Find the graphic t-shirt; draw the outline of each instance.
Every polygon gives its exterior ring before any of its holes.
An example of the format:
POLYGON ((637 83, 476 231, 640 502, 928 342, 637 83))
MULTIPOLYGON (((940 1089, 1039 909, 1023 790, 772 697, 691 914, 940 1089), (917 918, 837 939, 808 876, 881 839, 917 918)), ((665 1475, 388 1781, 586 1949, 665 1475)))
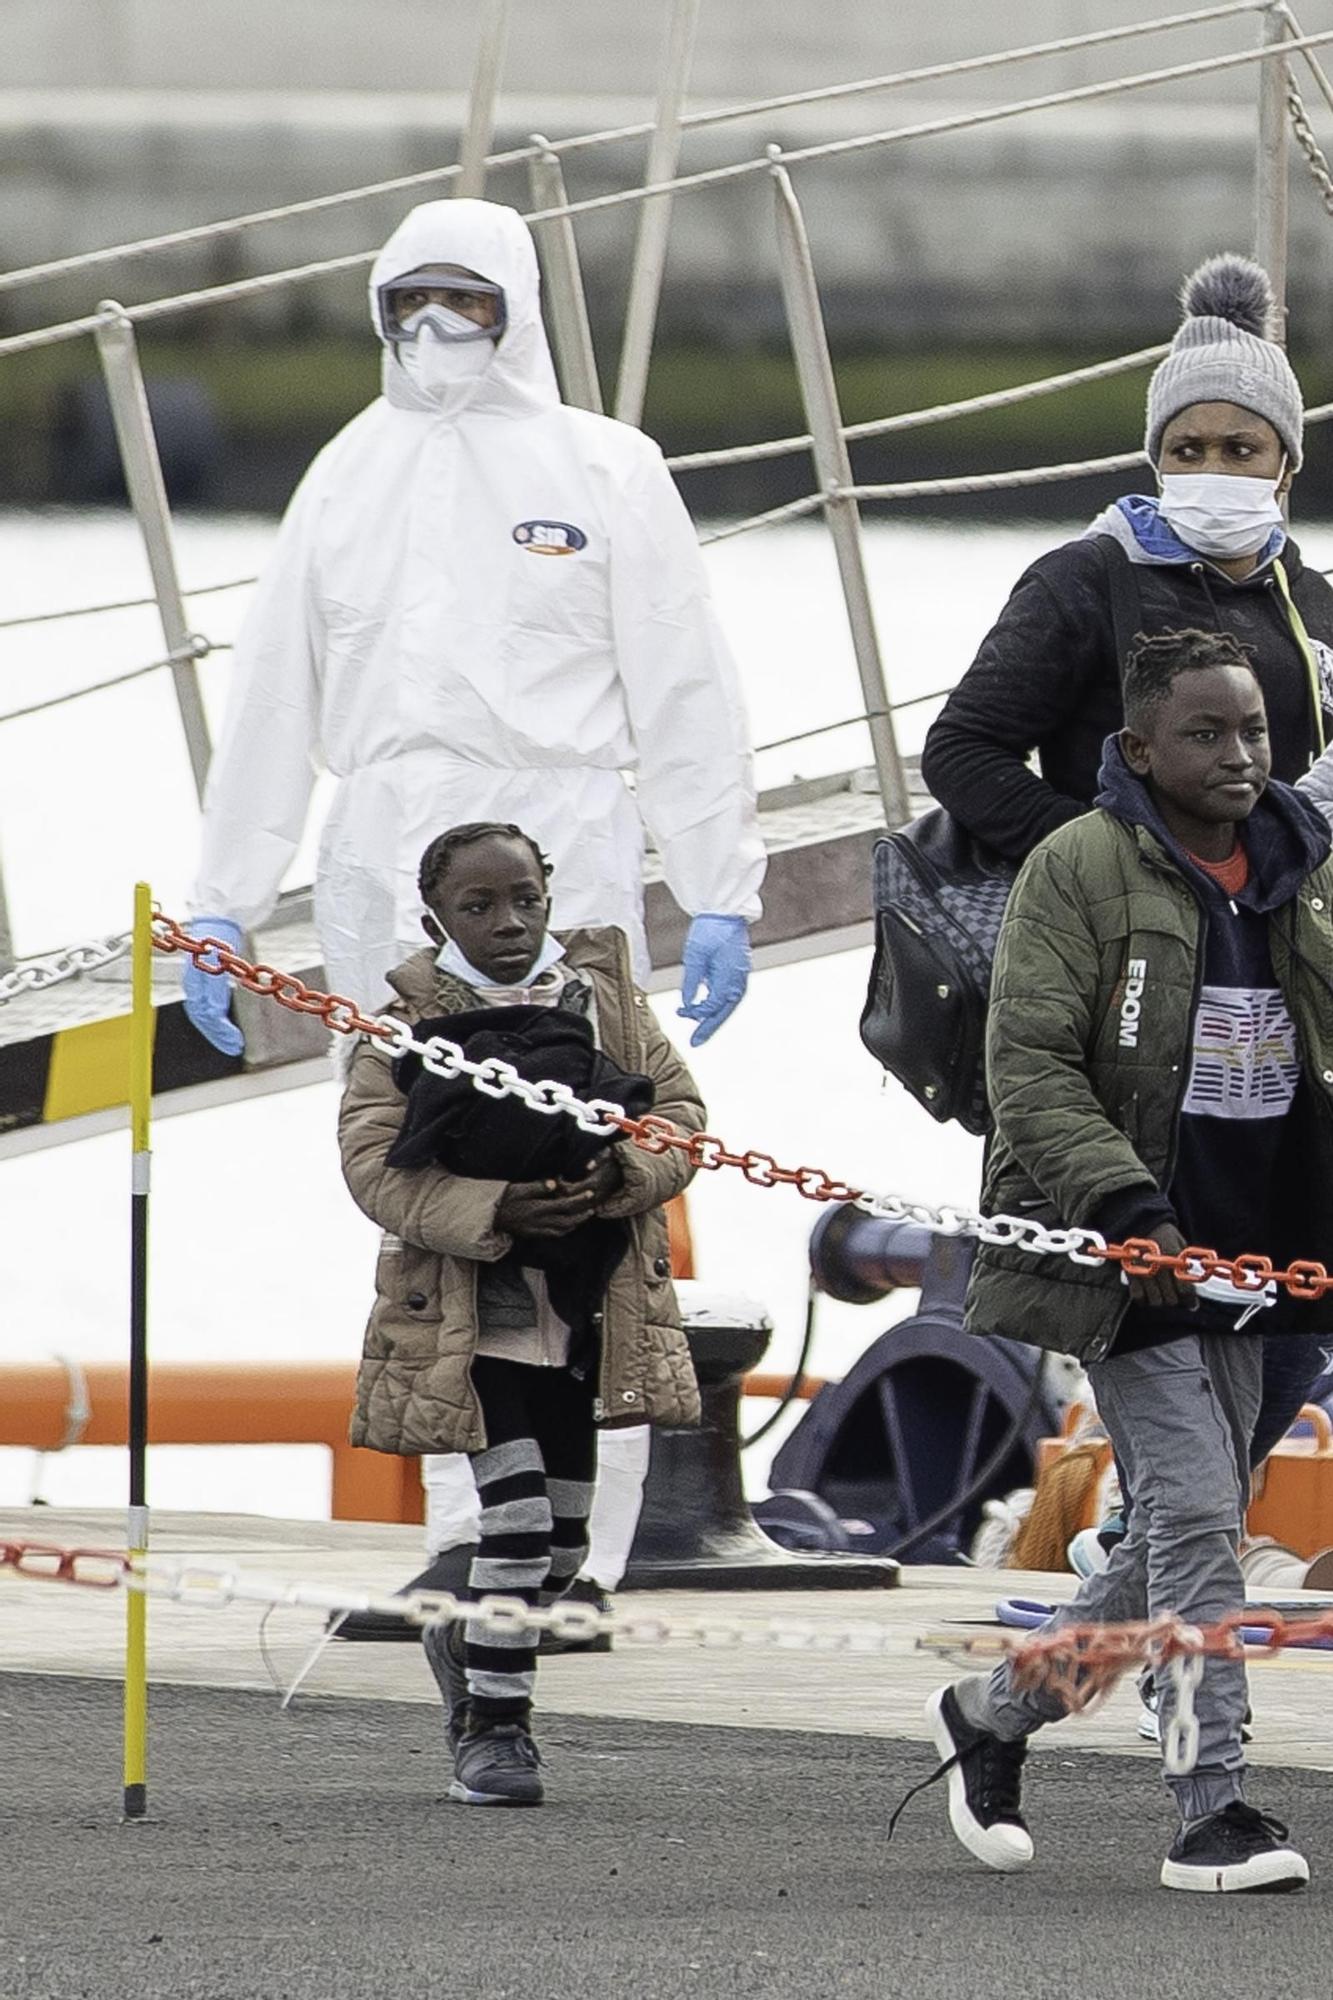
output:
MULTIPOLYGON (((1270 1207, 1284 1122, 1295 1097, 1300 1074, 1294 1024, 1274 974, 1270 953, 1268 915, 1246 904, 1251 865, 1239 839, 1231 857, 1221 864, 1185 857, 1213 885, 1203 896, 1206 920, 1203 979, 1194 1018, 1189 1074, 1182 1103, 1175 1164, 1167 1192, 1187 1242, 1230 1256, 1263 1248, 1271 1240, 1270 1207)), ((1163 1342, 1181 1335, 1234 1329, 1238 1314, 1224 1305, 1201 1299, 1196 1309, 1130 1310, 1115 1343, 1118 1352, 1163 1342)))

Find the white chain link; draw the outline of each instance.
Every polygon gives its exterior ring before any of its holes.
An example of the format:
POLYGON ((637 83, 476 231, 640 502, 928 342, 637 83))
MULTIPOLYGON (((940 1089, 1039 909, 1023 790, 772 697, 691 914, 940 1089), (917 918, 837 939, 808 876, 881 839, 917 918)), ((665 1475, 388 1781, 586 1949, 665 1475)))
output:
POLYGON ((30 991, 40 991, 111 963, 128 954, 132 943, 132 933, 126 932, 99 941, 73 946, 44 959, 27 962, 0 978, 0 1005, 30 991))
POLYGON ((376 1020, 384 1035, 374 1039, 395 1059, 410 1052, 419 1055, 424 1069, 441 1078, 469 1077, 476 1089, 493 1098, 518 1097, 533 1110, 546 1116, 570 1115, 583 1130, 601 1134, 613 1129, 613 1121, 627 1116, 623 1106, 606 1099, 582 1100, 570 1087, 550 1080, 531 1082, 521 1077, 512 1065, 494 1057, 477 1062, 468 1058, 460 1045, 440 1035, 421 1041, 406 1022, 386 1014, 376 1020))
MULTIPOLYGON (((504 1636, 547 1631, 565 1640, 586 1640, 605 1634, 639 1644, 681 1643, 728 1649, 764 1647, 821 1652, 876 1654, 900 1653, 913 1643, 903 1631, 868 1618, 834 1625, 786 1616, 747 1621, 715 1615, 695 1616, 614 1607, 610 1612, 575 1602, 534 1608, 518 1598, 488 1595, 474 1604, 445 1591, 388 1595, 336 1584, 289 1582, 222 1563, 148 1556, 126 1571, 117 1552, 80 1552, 78 1576, 59 1580, 99 1587, 123 1587, 192 1608, 220 1609, 239 1604, 314 1610, 324 1614, 369 1613, 393 1617, 419 1628, 439 1623, 474 1622, 504 1636)), ((15 1573, 28 1579, 55 1580, 59 1553, 34 1549, 15 1573)))
MULTIPOLYGON (((1174 1654, 1168 1669, 1175 1693, 1175 1711, 1162 1737, 1163 1767, 1170 1776, 1186 1776, 1195 1769, 1199 1748, 1199 1725, 1194 1704, 1195 1694, 1203 1674, 1204 1660, 1201 1652, 1174 1654)), ((1185 1640, 1202 1646, 1203 1638, 1197 1627, 1187 1627, 1180 1636, 1185 1640)))
POLYGON ((1017 1249, 1035 1255, 1061 1255, 1078 1264, 1093 1266, 1103 1263, 1108 1240, 1096 1230, 1077 1228, 1049 1228, 1034 1219, 1002 1215, 990 1218, 947 1203, 938 1207, 890 1194, 884 1195, 867 1192, 858 1197, 854 1206, 889 1219, 913 1221, 946 1236, 971 1236, 988 1245, 1017 1249))

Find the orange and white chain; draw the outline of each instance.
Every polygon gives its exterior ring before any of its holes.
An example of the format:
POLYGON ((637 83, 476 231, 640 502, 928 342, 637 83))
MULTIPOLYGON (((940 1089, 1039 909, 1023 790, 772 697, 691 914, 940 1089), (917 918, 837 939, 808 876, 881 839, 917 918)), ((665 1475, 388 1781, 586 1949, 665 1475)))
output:
POLYGON ((154 918, 153 944, 159 951, 188 954, 203 971, 233 977, 238 984, 290 1010, 320 1018, 337 1034, 363 1034, 384 1044, 391 1055, 418 1054, 428 1072, 446 1078, 466 1076, 487 1096, 516 1096, 542 1115, 568 1115, 590 1132, 621 1131, 637 1147, 654 1154, 680 1150, 698 1170, 738 1169, 751 1184, 763 1187, 790 1186, 806 1200, 850 1202, 875 1215, 918 1222, 944 1235, 973 1237, 983 1243, 1036 1255, 1056 1255, 1087 1266, 1116 1261, 1130 1278, 1168 1271, 1182 1283, 1196 1284, 1221 1276, 1243 1293, 1258 1293, 1272 1280, 1296 1298, 1315 1299, 1333 1288, 1333 1277, 1322 1263, 1310 1260, 1277 1270, 1266 1256, 1251 1253, 1227 1259, 1208 1247, 1189 1246, 1170 1256, 1153 1240, 1134 1237, 1116 1245, 1089 1228, 1049 1228, 1030 1217, 989 1216, 948 1204, 936 1206, 857 1187, 815 1166, 785 1167, 761 1150, 732 1151, 716 1134, 679 1132, 669 1121, 650 1114, 632 1119, 610 1099, 581 1099, 569 1087, 552 1081, 529 1082, 497 1057, 474 1063, 459 1045, 440 1035, 423 1041, 400 1018, 366 1015, 346 996, 321 993, 293 975, 242 957, 219 939, 193 936, 173 919, 160 914, 154 918))
POLYGON ((874 1620, 850 1620, 836 1625, 794 1618, 745 1620, 672 1614, 616 1606, 609 1613, 579 1602, 534 1608, 518 1598, 494 1595, 470 1603, 449 1592, 378 1593, 353 1586, 288 1581, 222 1563, 26 1541, 0 1541, 0 1568, 30 1581, 58 1582, 98 1590, 130 1589, 193 1608, 219 1609, 238 1604, 277 1608, 304 1608, 327 1614, 370 1613, 396 1618, 418 1628, 438 1623, 476 1622, 503 1636, 537 1628, 567 1640, 586 1640, 606 1633, 639 1644, 681 1643, 726 1648, 766 1646, 837 1653, 902 1653, 904 1634, 874 1620))
POLYGON ((371 1613, 396 1618, 420 1629, 437 1623, 474 1622, 502 1635, 545 1630, 564 1640, 583 1641, 604 1634, 642 1645, 674 1644, 728 1650, 772 1649, 830 1655, 899 1657, 911 1649, 976 1660, 1010 1658, 1017 1686, 1054 1693, 1072 1715, 1098 1707, 1126 1674, 1144 1667, 1170 1675, 1176 1690, 1175 1712, 1163 1738, 1163 1762, 1172 1776, 1188 1773, 1198 1756, 1198 1728, 1194 1699, 1207 1658, 1271 1660, 1287 1647, 1333 1643, 1333 1609, 1296 1620, 1264 1607, 1250 1606, 1204 1628, 1169 1616, 1122 1625, 1072 1625, 1026 1634, 935 1631, 911 1641, 902 1628, 871 1618, 835 1622, 779 1616, 740 1618, 573 1604, 533 1607, 514 1597, 488 1596, 473 1604, 449 1592, 380 1593, 348 1585, 282 1580, 229 1564, 28 1541, 0 1540, 0 1574, 103 1591, 129 1589, 199 1610, 237 1606, 308 1609, 327 1615, 371 1613), (1246 1629, 1265 1628, 1262 1644, 1246 1643, 1246 1629))

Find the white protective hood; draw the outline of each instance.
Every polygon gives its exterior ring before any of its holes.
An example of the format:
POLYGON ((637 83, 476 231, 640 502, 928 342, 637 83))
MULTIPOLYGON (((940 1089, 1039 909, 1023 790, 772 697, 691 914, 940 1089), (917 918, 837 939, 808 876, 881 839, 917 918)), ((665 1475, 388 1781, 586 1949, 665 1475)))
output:
POLYGON ((638 430, 559 402, 540 315, 537 264, 526 225, 513 210, 463 199, 413 209, 376 262, 370 289, 428 263, 457 263, 505 287, 508 323, 489 367, 446 404, 418 395, 399 364, 385 356, 386 390, 321 452, 294 497, 236 643, 228 705, 210 776, 193 910, 255 928, 270 912, 299 847, 317 771, 337 780, 315 867, 315 920, 333 989, 378 1005, 386 972, 421 941, 416 865, 429 839, 456 822, 495 819, 524 826, 552 857, 555 925, 618 924, 631 937, 640 973, 647 969, 642 926, 643 825, 653 834, 669 889, 685 911, 757 916, 765 858, 757 832, 747 726, 734 663, 714 613, 694 529, 656 446, 638 430))
MULTIPOLYGON (((379 288, 423 267, 441 264, 457 265, 504 288, 508 324, 485 374, 462 385, 449 397, 448 414, 465 408, 476 413, 522 414, 559 401, 559 391, 540 313, 538 263, 528 227, 514 210, 482 200, 459 198, 422 204, 412 210, 389 239, 372 267, 368 290, 372 322, 381 341, 385 338, 379 307, 379 288)), ((386 344, 382 364, 382 391, 391 405, 433 416, 443 413, 440 402, 423 394, 407 375, 393 348, 386 344)))

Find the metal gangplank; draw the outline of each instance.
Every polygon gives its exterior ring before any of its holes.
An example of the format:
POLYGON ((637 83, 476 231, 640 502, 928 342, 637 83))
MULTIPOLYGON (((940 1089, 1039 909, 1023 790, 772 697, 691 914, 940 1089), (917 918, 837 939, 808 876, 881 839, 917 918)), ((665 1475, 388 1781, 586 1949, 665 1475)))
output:
MULTIPOLYGON (((93 299, 103 269, 187 243, 225 241, 273 220, 401 191, 410 200, 432 191, 480 194, 492 169, 526 167, 553 351, 566 401, 600 411, 604 405, 580 272, 576 231, 580 217, 622 206, 638 211, 613 409, 618 418, 638 422, 649 372, 674 201, 696 188, 765 177, 771 190, 774 257, 807 426, 802 435, 686 455, 669 462, 683 480, 703 466, 807 455, 815 475, 808 495, 700 536, 707 543, 808 515, 821 517, 831 538, 860 682, 869 767, 764 796, 760 819, 771 858, 756 956, 760 965, 863 943, 870 937, 869 845, 876 828, 901 824, 923 803, 918 777, 902 760, 862 552, 861 506, 1037 485, 1141 466, 1140 449, 1082 462, 892 484, 858 484, 850 455, 855 442, 1026 400, 1157 363, 1166 344, 954 403, 847 426, 843 421, 796 180, 830 158, 858 152, 871 161, 903 141, 948 140, 976 126, 1245 69, 1257 78, 1253 250, 1285 304, 1290 135, 1329 214, 1333 216, 1333 177, 1294 77, 1298 58, 1330 112, 1333 86, 1318 57, 1333 31, 1306 34, 1287 0, 1231 0, 1029 46, 707 111, 687 111, 690 64, 703 0, 670 0, 655 115, 642 125, 551 140, 538 133, 518 151, 492 152, 511 0, 483 0, 466 130, 457 163, 0 275, 0 293, 86 274, 93 299), (741 147, 735 161, 687 174, 678 170, 683 135, 700 127, 743 125, 789 107, 838 100, 846 106, 911 85, 1145 39, 1204 24, 1241 43, 1211 55, 792 149, 741 147), (637 135, 648 141, 643 182, 575 200, 565 193, 565 162, 637 135)), ((161 659, 58 698, 62 702, 155 670, 171 674, 194 787, 202 798, 211 749, 196 664, 216 648, 191 620, 139 360, 135 328, 368 266, 375 248, 124 306, 104 299, 85 315, 0 338, 0 357, 92 337, 104 372, 131 504, 142 538, 163 638, 161 659)), ((0 1156, 79 1137, 123 1121, 123 1042, 128 983, 123 960, 32 991, 16 978, 0 875, 0 1156)), ((239 995, 248 1053, 236 1062, 217 1055, 182 1020, 175 963, 156 967, 161 996, 154 1081, 161 1111, 186 1110, 328 1076, 325 1030, 239 995)), ((267 961, 317 983, 320 963, 307 890, 287 894, 254 943, 267 961)), ((645 900, 656 985, 673 983, 685 925, 649 857, 645 900)), ((1332 403, 1306 412, 1311 425, 1333 417, 1332 403)), ((41 615, 86 615, 83 606, 41 615)))

